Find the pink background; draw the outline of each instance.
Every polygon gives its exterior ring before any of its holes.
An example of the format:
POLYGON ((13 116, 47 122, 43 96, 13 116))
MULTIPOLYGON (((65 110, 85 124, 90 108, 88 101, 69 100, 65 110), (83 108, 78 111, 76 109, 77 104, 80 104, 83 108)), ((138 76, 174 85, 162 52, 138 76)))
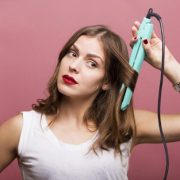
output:
MULTIPOLYGON (((54 69, 60 49, 73 32, 85 25, 100 24, 105 24, 109 26, 116 32, 124 37, 125 41, 128 43, 131 37, 130 30, 134 20, 142 20, 150 7, 151 7, 162 16, 166 35, 166 42, 176 58, 180 61, 179 41, 180 23, 178 19, 180 16, 179 8, 180 4, 178 0, 169 1, 159 0, 148 0, 144 1, 140 0, 93 0, 89 1, 83 0, 53 0, 55 1, 39 0, 24 1, 16 0, 1 0, 0 3, 0 94, 0 121, 2 122, 23 110, 27 110, 31 109, 31 104, 35 102, 37 98, 43 98, 46 94, 46 84, 54 69)), ((164 172, 165 162, 164 150, 162 144, 154 145, 140 145, 135 148, 131 156, 130 162, 129 177, 130 180, 139 180, 143 179, 150 180, 157 180, 162 179, 164 172)), ((135 108, 143 108, 147 110, 156 111, 159 81, 159 71, 154 69, 146 63, 144 63, 138 82, 134 97, 135 108)), ((180 95, 174 91, 170 82, 165 77, 164 81, 162 103, 162 113, 178 113, 180 105, 180 95)), ((175 180, 180 179, 180 158, 179 153, 180 147, 179 143, 168 143, 170 159, 170 166, 168 179, 175 180)), ((0 175, 0 179, 9 180, 11 179, 16 180, 21 179, 19 170, 16 161, 15 161, 5 169, 0 175)), ((153 19, 157 33, 159 34, 159 24, 153 19)))

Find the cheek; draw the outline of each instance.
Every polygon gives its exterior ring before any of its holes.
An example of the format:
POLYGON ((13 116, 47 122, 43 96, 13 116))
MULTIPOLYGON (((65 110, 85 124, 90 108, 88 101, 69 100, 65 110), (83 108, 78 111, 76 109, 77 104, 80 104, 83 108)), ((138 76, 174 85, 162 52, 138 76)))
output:
POLYGON ((66 64, 64 59, 62 59, 59 66, 59 70, 61 70, 61 71, 65 68, 67 67, 67 61, 66 64))
POLYGON ((104 77, 104 73, 91 73, 85 72, 87 73, 81 76, 82 78, 82 83, 86 89, 95 89, 93 88, 97 89, 98 85, 100 87, 102 85, 104 77))
POLYGON ((68 68, 68 64, 64 62, 66 61, 63 61, 63 58, 59 66, 59 74, 58 72, 59 75, 57 76, 64 74, 66 72, 67 74, 68 68))

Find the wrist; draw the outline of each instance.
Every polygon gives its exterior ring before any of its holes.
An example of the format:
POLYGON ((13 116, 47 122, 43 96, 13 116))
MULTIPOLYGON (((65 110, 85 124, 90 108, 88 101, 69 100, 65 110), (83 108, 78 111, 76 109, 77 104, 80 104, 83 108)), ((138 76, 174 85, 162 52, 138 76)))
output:
POLYGON ((179 83, 180 81, 180 63, 173 57, 166 65, 165 63, 165 67, 164 71, 165 75, 170 81, 173 85, 179 83))

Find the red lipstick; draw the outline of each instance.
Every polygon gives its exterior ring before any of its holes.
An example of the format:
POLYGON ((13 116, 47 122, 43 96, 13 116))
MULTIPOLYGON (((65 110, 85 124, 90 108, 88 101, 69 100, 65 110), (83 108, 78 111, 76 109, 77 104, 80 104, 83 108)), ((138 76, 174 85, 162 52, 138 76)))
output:
POLYGON ((63 75, 62 78, 63 76, 63 81, 67 84, 73 85, 74 84, 78 84, 74 78, 68 75, 63 75))

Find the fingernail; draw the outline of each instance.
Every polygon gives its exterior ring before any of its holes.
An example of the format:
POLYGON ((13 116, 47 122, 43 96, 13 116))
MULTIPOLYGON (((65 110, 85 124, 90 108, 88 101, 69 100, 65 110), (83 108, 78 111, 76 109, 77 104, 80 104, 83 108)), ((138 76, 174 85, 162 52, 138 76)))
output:
POLYGON ((135 41, 137 38, 137 36, 135 36, 134 39, 135 41))
POLYGON ((143 42, 144 44, 148 44, 148 40, 146 39, 144 39, 143 42))

